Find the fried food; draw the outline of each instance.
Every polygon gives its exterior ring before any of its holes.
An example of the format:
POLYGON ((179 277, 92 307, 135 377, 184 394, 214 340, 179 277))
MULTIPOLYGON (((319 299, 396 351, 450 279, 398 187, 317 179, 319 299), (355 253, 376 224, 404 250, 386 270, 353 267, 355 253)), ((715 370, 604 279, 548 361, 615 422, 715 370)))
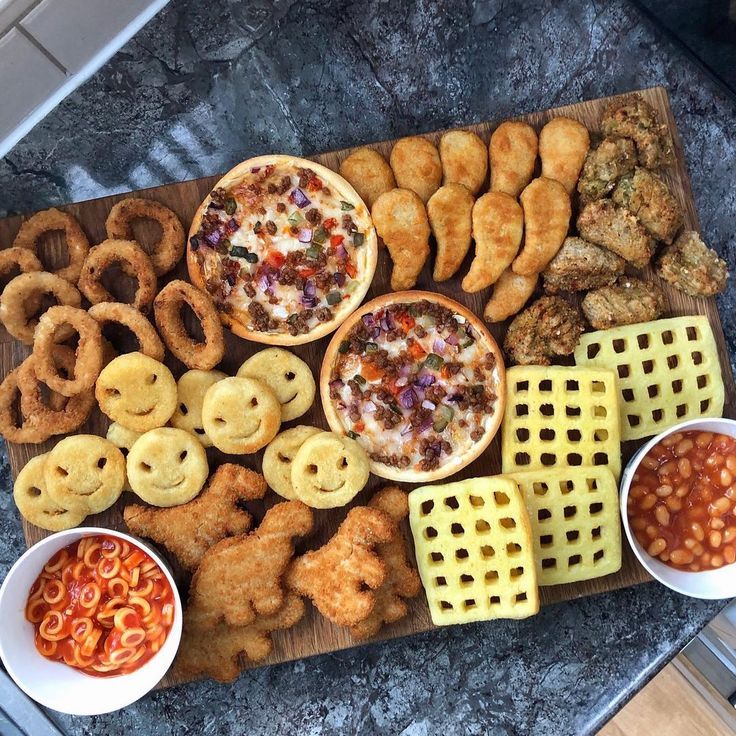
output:
POLYGON ((36 328, 33 350, 34 369, 36 376, 53 390, 65 396, 71 397, 93 387, 102 367, 102 336, 99 324, 84 310, 67 306, 52 306, 42 315, 36 328), (62 375, 54 358, 54 350, 59 331, 67 326, 71 327, 79 336, 76 351, 76 360, 72 374, 62 375))
POLYGON ((649 262, 654 250, 654 241, 633 215, 625 209, 616 206, 611 200, 603 199, 586 204, 577 218, 577 229, 581 237, 597 245, 607 248, 638 268, 644 268, 649 262))
POLYGON ((640 164, 647 168, 655 168, 670 164, 673 159, 673 151, 672 142, 667 126, 660 123, 656 111, 637 93, 620 100, 612 101, 605 111, 601 119, 601 127, 604 135, 617 138, 631 138, 636 146, 640 164))
POLYGON ((134 240, 135 236, 132 225, 135 220, 154 220, 160 225, 162 232, 161 238, 154 245, 150 256, 156 275, 161 276, 173 269, 182 258, 185 246, 185 231, 177 215, 162 204, 154 200, 130 197, 117 202, 111 209, 106 220, 107 238, 119 240, 134 240))
POLYGON ((470 131, 462 130, 454 130, 446 133, 440 138, 439 151, 443 173, 443 184, 458 183, 464 185, 474 196, 478 193, 485 182, 488 168, 488 155, 485 144, 478 135, 470 131))
POLYGON ((155 321, 162 339, 172 353, 189 368, 203 370, 210 370, 222 360, 224 353, 224 337, 222 324, 219 318, 217 308, 209 294, 182 280, 174 280, 164 286, 154 300, 155 321), (201 342, 190 337, 182 318, 181 309, 184 304, 189 306, 200 324, 204 337, 201 342))
POLYGON ((9 442, 17 444, 38 444, 48 439, 50 435, 47 428, 42 428, 27 415, 23 415, 22 410, 18 411, 21 395, 18 383, 18 375, 20 366, 7 374, 0 385, 0 434, 9 442))
POLYGON ((203 491, 196 498, 185 504, 170 508, 150 508, 135 504, 125 507, 123 516, 128 529, 135 535, 149 538, 172 553, 183 567, 192 573, 198 567, 206 551, 217 542, 227 537, 246 534, 251 528, 252 516, 239 505, 244 502, 263 498, 268 490, 264 477, 238 464, 227 463, 220 466, 211 476, 203 491))
POLYGON ((584 328, 584 322, 579 310, 560 297, 554 296, 547 296, 539 299, 525 310, 516 316, 509 326, 503 346, 515 363, 522 364, 550 365, 550 357, 569 355, 574 352, 584 328))
POLYGON ((396 182, 390 166, 382 154, 377 150, 367 147, 361 147, 348 156, 340 165, 340 173, 353 187, 370 210, 380 195, 396 187, 396 182))
POLYGON ((202 410, 202 423, 205 431, 215 447, 225 453, 234 454, 253 453, 266 446, 278 433, 281 423, 281 405, 273 392, 265 383, 251 378, 237 377, 228 377, 212 385, 205 394, 202 410))
POLYGON ((135 337, 138 343, 138 351, 158 361, 163 361, 165 353, 164 346, 154 327, 145 315, 132 305, 116 302, 101 302, 92 305, 88 312, 100 325, 101 329, 110 324, 117 324, 129 330, 135 337))
POLYGON ((391 290, 398 291, 413 288, 429 254, 429 243, 430 229, 425 206, 417 194, 407 189, 394 189, 380 196, 373 206, 372 217, 377 234, 383 239, 393 262, 393 269, 391 277, 391 290))
POLYGON ((663 180, 654 173, 637 166, 633 174, 620 179, 613 192, 612 198, 615 203, 624 207, 634 215, 645 229, 656 239, 671 244, 684 219, 683 210, 679 203, 663 180))
POLYGON ((472 214, 474 198, 464 185, 456 183, 450 183, 442 186, 434 193, 427 204, 427 215, 437 245, 433 276, 434 281, 444 281, 452 277, 459 268, 469 249, 472 237, 472 214))
POLYGON ((124 454, 127 458, 128 453, 137 439, 144 434, 127 428, 116 422, 112 422, 109 426, 106 433, 106 438, 121 450, 125 450, 124 454))
POLYGON ((10 247, 0 250, 0 278, 5 282, 2 286, 2 291, 10 280, 21 273, 40 272, 44 270, 43 265, 36 255, 29 249, 17 247, 10 247))
POLYGON ((440 187, 443 171, 439 153, 434 144, 423 136, 409 136, 401 139, 394 145, 390 155, 390 163, 398 188, 415 192, 425 205, 431 196, 440 187))
POLYGON ((519 251, 524 231, 524 214, 521 207, 512 196, 500 192, 489 192, 480 197, 476 202, 472 212, 473 234, 475 242, 475 255, 468 272, 462 282, 462 290, 472 293, 479 291, 496 282, 503 272, 509 267, 519 251))
POLYGON ((539 278, 537 274, 530 276, 522 276, 513 272, 511 268, 507 268, 496 282, 491 296, 485 307, 484 318, 491 323, 500 322, 517 313, 524 306, 535 290, 539 278))
POLYGON ((50 273, 33 271, 18 275, 7 284, 0 297, 0 319, 10 335, 28 345, 33 345, 35 329, 38 323, 38 317, 33 315, 43 306, 44 297, 51 297, 60 305, 75 307, 81 307, 81 295, 75 287, 63 278, 50 273))
POLYGON ((551 179, 559 181, 570 196, 574 191, 590 145, 590 138, 587 128, 579 122, 563 116, 552 119, 544 126, 539 135, 539 153, 542 164, 542 176, 551 179))
POLYGON ((89 251, 89 241, 77 220, 70 214, 53 208, 35 213, 22 223, 13 243, 13 247, 21 247, 29 250, 38 257, 38 244, 43 235, 53 231, 63 231, 68 255, 68 264, 55 270, 47 269, 72 284, 77 284, 80 275, 83 263, 89 251))
POLYGON ((537 134, 531 126, 521 121, 507 121, 498 126, 491 136, 489 146, 491 177, 491 191, 502 192, 516 198, 529 183, 532 178, 538 151, 538 141, 537 134))
POLYGON ((577 188, 582 204, 604 197, 612 190, 619 179, 623 176, 633 172, 638 160, 635 146, 633 141, 627 138, 605 138, 596 148, 589 151, 586 157, 582 173, 578 181, 577 188))
POLYGON ((176 383, 171 372, 164 364, 138 352, 121 355, 114 359, 101 371, 95 387, 95 394, 101 411, 112 420, 131 430, 142 433, 163 425, 168 422, 175 410, 177 401, 177 392, 176 383))
POLYGON ((203 447, 212 447, 213 443, 204 429, 202 418, 202 408, 206 391, 217 382, 226 378, 226 374, 216 370, 208 371, 195 370, 186 371, 179 379, 177 383, 177 407, 170 421, 173 426, 191 433, 198 438, 203 447))
POLYGON ((386 577, 382 586, 375 591, 376 603, 369 616, 359 623, 351 627, 351 633, 354 638, 363 639, 375 636, 384 624, 394 623, 405 617, 408 613, 407 599, 415 597, 421 592, 422 588, 418 573, 409 562, 405 537, 398 525, 409 516, 408 495, 396 486, 388 486, 377 492, 367 505, 372 508, 377 508, 388 514, 397 526, 398 530, 394 540, 376 546, 376 552, 386 567, 386 577))
POLYGON ((334 508, 346 505, 364 488, 368 480, 370 471, 370 463, 367 453, 356 440, 338 435, 332 432, 321 432, 306 439, 295 455, 291 465, 291 481, 296 498, 312 508, 334 508))
POLYGON ((625 268, 625 260, 609 250, 596 245, 578 237, 567 237, 561 248, 542 273, 545 292, 552 294, 564 291, 574 292, 597 288, 613 284, 618 276, 623 275, 625 268))
POLYGON ((294 554, 294 540, 310 533, 313 527, 313 515, 311 510, 299 501, 286 501, 270 508, 258 528, 246 536, 231 537, 219 541, 206 552, 192 579, 188 611, 196 616, 202 629, 213 629, 221 620, 231 626, 247 626, 257 620, 257 616, 272 615, 284 605, 287 593, 281 580, 294 554))
POLYGON ((179 506, 187 503, 199 494, 209 474, 207 458, 204 448, 195 436, 183 430, 170 427, 160 427, 144 433, 135 442, 127 455, 127 478, 132 491, 147 503, 159 507, 179 506))
POLYGON ((724 290, 729 275, 726 262, 718 256, 715 250, 708 248, 696 231, 683 231, 672 245, 664 249, 657 265, 657 272, 660 277, 678 289, 691 296, 713 296, 724 290))
POLYGON ((594 329, 605 329, 654 320, 663 314, 665 307, 664 295, 659 286, 654 283, 622 275, 613 285, 603 287, 587 293, 581 304, 583 313, 594 329))
POLYGON ((292 464, 297 452, 308 438, 319 433, 323 430, 310 426, 300 425, 280 433, 270 442, 265 451, 262 463, 262 471, 268 485, 272 489, 279 495, 288 500, 294 500, 296 496, 292 482, 292 464))
POLYGON ((563 185, 554 180, 541 177, 532 181, 520 195, 524 218, 524 244, 519 254, 513 262, 512 268, 515 273, 527 276, 540 273, 559 250, 568 232, 571 213, 571 205, 570 198, 563 185))
POLYGON ((376 591, 386 582, 387 566, 375 550, 376 546, 390 542, 399 533, 396 524, 388 514, 378 508, 356 507, 348 512, 347 516, 331 539, 319 549, 308 552, 295 560, 288 569, 285 578, 287 586, 299 594, 309 597, 322 615, 337 625, 354 626, 367 619, 376 606, 376 591))

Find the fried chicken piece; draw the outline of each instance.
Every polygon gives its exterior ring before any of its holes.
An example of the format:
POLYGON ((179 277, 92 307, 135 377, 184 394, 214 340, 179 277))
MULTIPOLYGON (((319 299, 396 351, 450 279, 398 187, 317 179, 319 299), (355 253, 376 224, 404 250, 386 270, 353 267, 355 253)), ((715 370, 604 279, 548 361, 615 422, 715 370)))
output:
POLYGON ((511 268, 507 268, 501 275, 494 285, 493 292, 484 309, 484 318, 491 323, 500 322, 518 313, 534 292, 539 278, 538 273, 531 276, 524 276, 514 273, 511 268))
POLYGON ((603 287, 588 293, 582 301, 582 310, 592 327, 599 330, 655 320, 660 317, 665 308, 664 294, 657 284, 636 278, 621 276, 614 285, 603 287))
POLYGON ((659 176, 641 167, 636 167, 633 175, 628 175, 620 179, 613 192, 612 198, 615 203, 624 207, 637 217, 642 226, 655 238, 664 242, 670 244, 683 222, 684 216, 681 206, 669 188, 659 176))
POLYGON ((472 241, 472 215, 474 200, 472 195, 464 185, 457 183, 450 183, 444 185, 434 193, 427 203, 427 215, 437 244, 433 275, 434 281, 444 281, 452 277, 458 269, 466 255, 472 241))
POLYGON ((236 464, 227 463, 220 466, 210 478, 208 484, 198 497, 188 503, 170 508, 153 508, 135 504, 126 507, 123 514, 126 525, 133 534, 149 538, 160 544, 173 553, 184 568, 192 572, 198 567, 206 551, 217 542, 228 536, 244 534, 251 529, 252 517, 248 512, 238 507, 239 502, 263 498, 268 488, 262 475, 236 464))
POLYGON ((601 127, 604 135, 618 138, 622 137, 632 139, 636 146, 640 163, 647 168, 655 168, 673 163, 673 150, 672 141, 667 126, 660 123, 656 111, 637 93, 623 99, 611 102, 601 118, 601 127))
POLYGON ((560 182, 565 188, 569 196, 574 191, 587 153, 590 145, 590 137, 587 129, 581 122, 562 116, 553 119, 544 126, 539 135, 539 153, 542 164, 542 176, 560 182))
POLYGON ((528 185, 532 178, 538 151, 538 138, 534 129, 527 123, 520 121, 506 121, 498 126, 491 136, 489 144, 489 152, 491 172, 491 192, 503 192, 517 198, 522 190, 528 185))
POLYGON ((439 144, 439 152, 443 170, 443 184, 456 183, 463 184, 474 196, 478 193, 485 182, 488 168, 488 155, 485 144, 479 136, 471 131, 461 130, 455 130, 444 133, 439 144))
POLYGON ((582 205, 603 197, 610 192, 621 177, 632 172, 637 164, 637 156, 634 142, 627 138, 605 138, 597 147, 588 152, 577 187, 582 205))
POLYGON ((691 296, 713 296, 724 290, 729 275, 726 262, 718 256, 715 250, 708 248, 696 231, 683 231, 672 245, 664 249, 657 265, 657 272, 660 277, 678 289, 691 296))
POLYGON ((584 322, 579 310, 559 296, 546 296, 539 299, 525 310, 516 316, 509 326, 503 346, 515 363, 522 364, 550 365, 550 357, 569 355, 574 352, 584 328, 584 322))
POLYGON ((574 292, 597 288, 611 284, 625 271, 625 260, 609 250, 596 245, 578 237, 567 237, 561 248, 542 274, 545 292, 552 294, 564 291, 574 292))
POLYGON ((380 195, 396 187, 394 175, 387 161, 379 151, 368 147, 361 147, 348 156, 340 165, 340 173, 355 189, 369 210, 380 195))
POLYGON ((398 188, 414 191, 425 204, 441 184, 443 171, 440 155, 433 142, 422 136, 409 136, 399 140, 394 144, 390 156, 390 163, 398 188))
POLYGON ((588 203, 579 214, 577 220, 577 229, 581 237, 595 244, 609 249, 638 268, 644 268, 650 260, 654 249, 654 241, 634 215, 624 208, 617 207, 609 198, 588 203))

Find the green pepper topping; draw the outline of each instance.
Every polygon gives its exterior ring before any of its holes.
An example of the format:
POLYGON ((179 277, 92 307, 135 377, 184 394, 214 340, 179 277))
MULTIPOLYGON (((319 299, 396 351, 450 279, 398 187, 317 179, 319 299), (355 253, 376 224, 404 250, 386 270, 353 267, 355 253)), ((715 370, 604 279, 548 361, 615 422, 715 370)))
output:
MULTIPOLYGON (((288 317, 286 321, 288 324, 295 324, 299 317, 298 313, 293 313, 288 316, 288 317)), ((339 352, 343 352, 342 350, 339 352)))
POLYGON ((464 331, 462 336, 459 341, 459 345, 462 350, 474 344, 474 340, 468 333, 464 331))
POLYGON ((367 342, 364 349, 366 353, 373 353, 378 352, 379 349, 377 343, 373 342, 367 342))
POLYGON ((359 287, 360 285, 360 281, 356 280, 351 280, 348 284, 346 288, 347 293, 350 294, 354 293, 359 287))
POLYGON ((337 291, 332 291, 327 294, 326 299, 328 304, 332 306, 339 304, 342 300, 342 296, 341 292, 337 291))
POLYGON ((420 316, 421 312, 419 308, 416 304, 410 304, 408 310, 409 314, 413 317, 415 318, 420 316))
POLYGON ((237 209, 237 205, 236 200, 232 197, 228 197, 225 201, 225 212, 229 215, 233 215, 237 209))
POLYGON ((262 223, 259 221, 257 221, 254 226, 253 228, 253 232, 257 234, 261 232, 262 228, 262 223))
POLYGON ((252 252, 247 251, 244 257, 245 257, 246 261, 252 264, 258 263, 259 259, 258 255, 252 252))
POLYGON ((229 239, 223 239, 219 241, 216 247, 216 251, 220 254, 228 254, 231 244, 229 239))
POLYGON ((395 413, 399 415, 402 415, 402 411, 395 402, 390 402, 388 405, 391 410, 395 413))
POLYGON ((364 233, 355 231, 353 234, 353 243, 355 247, 363 245, 365 238, 364 233))
POLYGON ((245 258, 248 252, 247 248, 243 246, 230 246, 230 256, 237 258, 245 258))
POLYGON ((320 245, 324 244, 327 236, 326 230, 321 226, 314 231, 312 238, 312 242, 315 244, 320 245))
POLYGON ((356 374, 353 378, 353 379, 358 385, 362 386, 366 385, 367 382, 365 378, 360 374, 356 374))
POLYGON ((293 226, 297 226, 305 220, 301 213, 297 210, 296 210, 288 216, 287 221, 293 226))
POLYGON ((350 343, 348 340, 344 340, 339 344, 338 351, 339 353, 343 354, 347 353, 350 349, 350 343))
POLYGON ((316 246, 312 245, 306 249, 305 254, 307 258, 314 260, 318 259, 322 249, 316 246))
POLYGON ((341 210, 344 211, 354 210, 354 205, 346 201, 342 201, 340 202, 341 206, 341 210))
POLYGON ((430 353, 427 357, 424 362, 424 366, 432 370, 439 370, 442 366, 444 362, 441 356, 434 353, 430 353))
POLYGON ((443 431, 447 426, 454 415, 453 409, 445 404, 441 404, 438 409, 434 419, 433 426, 434 431, 439 432, 443 431))
POLYGON ((355 440, 359 438, 360 436, 359 434, 352 430, 351 430, 347 432, 347 436, 352 439, 355 440))

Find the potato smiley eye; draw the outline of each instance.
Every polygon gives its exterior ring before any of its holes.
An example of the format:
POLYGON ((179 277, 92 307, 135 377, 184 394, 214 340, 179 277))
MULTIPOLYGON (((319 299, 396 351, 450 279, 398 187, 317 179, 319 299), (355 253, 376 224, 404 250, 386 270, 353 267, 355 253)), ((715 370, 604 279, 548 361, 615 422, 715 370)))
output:
POLYGON ((107 458, 103 457, 100 457, 97 462, 97 468, 102 469, 106 466, 107 462, 107 458))
POLYGON ((216 417, 214 420, 215 424, 222 426, 226 424, 226 420, 221 417, 216 417))
POLYGON ((291 463, 291 458, 288 457, 279 452, 280 453, 277 453, 278 458, 282 463, 289 464, 291 463))
POLYGON ((344 456, 339 460, 338 464, 338 468, 345 469, 348 465, 348 459, 344 456))
POLYGON ((57 466, 56 471, 57 474, 61 477, 67 477, 68 475, 68 471, 64 468, 60 466, 57 466))
POLYGON ((179 461, 182 462, 187 458, 188 452, 185 450, 179 454, 179 461))
POLYGON ((258 406, 258 401, 256 397, 252 397, 250 401, 250 405, 251 407, 255 407, 258 406))
POLYGON ((28 495, 32 497, 38 497, 41 495, 42 491, 38 488, 34 486, 33 486, 28 489, 28 495))
POLYGON ((288 372, 284 374, 287 381, 293 381, 296 377, 296 375, 292 372, 288 372))
POLYGON ((118 389, 114 388, 106 388, 105 391, 106 395, 110 397, 116 397, 120 396, 120 392, 118 389))
POLYGON ((179 410, 181 414, 186 416, 188 413, 188 408, 184 403, 180 403, 179 408, 179 410))
POLYGON ((311 464, 307 466, 307 470, 312 474, 317 474, 318 470, 318 468, 315 464, 311 464))
POLYGON ((155 384, 159 376, 155 373, 153 373, 148 376, 145 380, 147 384, 151 385, 155 384))
POLYGON ((151 472, 152 468, 149 464, 145 462, 141 462, 140 465, 140 469, 145 472, 151 472))

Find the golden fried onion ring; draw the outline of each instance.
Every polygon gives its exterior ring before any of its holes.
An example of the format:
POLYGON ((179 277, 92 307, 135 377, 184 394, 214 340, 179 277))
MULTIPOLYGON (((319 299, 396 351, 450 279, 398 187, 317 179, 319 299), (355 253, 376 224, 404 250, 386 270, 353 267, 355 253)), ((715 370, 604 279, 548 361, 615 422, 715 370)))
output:
POLYGON ((17 408, 20 391, 18 384, 18 374, 20 366, 6 375, 0 386, 0 434, 9 442, 20 444, 24 443, 39 444, 49 438, 50 434, 36 424, 32 422, 30 418, 18 413, 17 408))
POLYGON ((17 267, 21 273, 38 272, 44 270, 43 265, 37 256, 29 249, 18 247, 10 247, 0 250, 0 278, 5 278, 17 267))
MULTIPOLYGON (((116 323, 122 325, 132 332, 138 343, 138 351, 160 362, 164 360, 165 348, 156 330, 147 317, 131 305, 117 302, 100 302, 89 308, 88 313, 99 323, 101 328, 108 323, 116 323)), ((117 354, 115 354, 102 361, 106 364, 117 354)))

